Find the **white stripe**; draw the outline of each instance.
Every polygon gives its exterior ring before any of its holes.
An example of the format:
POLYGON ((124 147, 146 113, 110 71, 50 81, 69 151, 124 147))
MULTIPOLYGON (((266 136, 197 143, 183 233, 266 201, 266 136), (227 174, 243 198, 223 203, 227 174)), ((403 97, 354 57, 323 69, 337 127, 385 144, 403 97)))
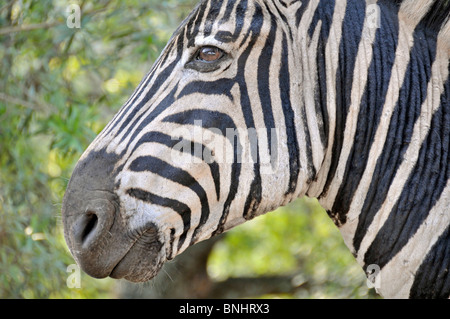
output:
POLYGON ((304 128, 309 131, 310 136, 312 155, 312 163, 317 173, 320 168, 324 155, 324 151, 320 136, 318 119, 315 104, 315 92, 317 89, 318 80, 317 75, 317 67, 316 63, 317 59, 317 50, 320 32, 322 27, 322 21, 319 21, 314 31, 313 35, 308 44, 309 50, 302 50, 302 61, 304 61, 303 76, 303 86, 302 84, 303 91, 304 105, 307 123, 307 128, 304 128))
POLYGON ((380 278, 380 288, 379 292, 385 297, 392 298, 405 298, 409 296, 409 292, 413 283, 415 274, 424 260, 428 252, 433 246, 444 231, 446 230, 450 223, 450 215, 447 208, 450 207, 450 181, 449 181, 441 196, 440 200, 433 208, 416 233, 396 256, 383 268, 379 274, 380 278))
POLYGON ((326 83, 327 93, 326 100, 327 106, 329 127, 328 142, 328 147, 325 152, 321 168, 317 173, 317 180, 310 184, 307 195, 315 197, 319 195, 325 184, 331 164, 332 155, 332 147, 334 140, 336 121, 336 97, 338 93, 336 91, 336 77, 339 60, 339 52, 340 42, 342 38, 342 25, 345 14, 346 2, 340 1, 336 3, 336 7, 327 43, 325 48, 326 78, 326 83))
MULTIPOLYGON (((290 97, 294 114, 299 152, 299 159, 300 163, 306 164, 308 161, 305 150, 306 150, 306 140, 305 131, 307 128, 303 127, 304 120, 302 119, 301 108, 305 106, 302 105, 303 95, 302 85, 304 80, 302 75, 305 71, 301 55, 307 49, 306 44, 310 41, 308 33, 308 29, 320 1, 313 1, 308 3, 308 6, 304 12, 304 13, 297 29, 297 41, 291 45, 290 41, 288 41, 289 49, 289 54, 293 56, 293 58, 289 60, 289 69, 298 71, 298 75, 294 74, 290 80, 291 84, 290 97)), ((306 165, 301 165, 298 178, 296 191, 290 197, 285 199, 289 201, 303 195, 306 191, 308 175, 306 169, 306 165)))

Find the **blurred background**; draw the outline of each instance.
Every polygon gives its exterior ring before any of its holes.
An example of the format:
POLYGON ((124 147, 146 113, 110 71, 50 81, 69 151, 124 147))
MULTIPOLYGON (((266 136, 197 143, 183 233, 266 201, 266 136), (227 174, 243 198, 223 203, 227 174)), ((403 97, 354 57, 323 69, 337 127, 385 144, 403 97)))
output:
POLYGON ((373 290, 367 288, 365 276, 344 244, 337 229, 315 199, 302 199, 234 229, 218 237, 194 246, 167 264, 154 280, 143 284, 135 284, 109 279, 95 280, 82 272, 73 286, 73 260, 64 241, 60 211, 63 194, 75 163, 83 151, 124 103, 153 63, 176 27, 193 8, 197 0, 140 1, 134 0, 69 1, 65 0, 8 0, 0 2, 0 298, 238 298, 253 297, 276 298, 377 298, 373 290), (76 27, 72 4, 77 4, 81 10, 80 28, 76 27))

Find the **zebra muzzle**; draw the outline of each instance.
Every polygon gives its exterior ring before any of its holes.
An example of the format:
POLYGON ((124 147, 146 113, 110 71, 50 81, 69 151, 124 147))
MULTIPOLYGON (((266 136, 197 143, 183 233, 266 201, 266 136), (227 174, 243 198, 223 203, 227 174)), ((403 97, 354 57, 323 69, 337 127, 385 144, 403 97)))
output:
POLYGON ((90 153, 77 164, 67 187, 63 202, 62 217, 66 241, 73 256, 80 268, 89 275, 95 278, 104 278, 108 276, 115 278, 124 278, 131 281, 145 281, 151 279, 158 271, 164 260, 162 250, 163 244, 160 238, 159 228, 151 221, 140 219, 141 223, 131 223, 128 215, 122 212, 127 209, 121 206, 119 197, 115 191, 115 178, 117 173, 114 169, 118 160, 116 155, 102 151, 90 153))

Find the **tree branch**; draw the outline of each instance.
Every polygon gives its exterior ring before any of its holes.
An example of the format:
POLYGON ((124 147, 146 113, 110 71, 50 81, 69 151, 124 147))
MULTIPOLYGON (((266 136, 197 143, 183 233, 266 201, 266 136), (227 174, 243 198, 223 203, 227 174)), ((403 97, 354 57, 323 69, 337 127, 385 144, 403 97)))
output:
POLYGON ((61 21, 47 22, 34 24, 24 25, 15 26, 0 28, 0 35, 4 35, 17 32, 30 31, 40 29, 47 29, 61 24, 64 23, 64 20, 59 20, 61 21))
POLYGON ((21 105, 27 108, 38 111, 42 111, 42 110, 51 108, 53 107, 49 105, 45 105, 38 102, 31 102, 15 97, 8 95, 2 92, 0 92, 0 101, 18 105, 21 105))

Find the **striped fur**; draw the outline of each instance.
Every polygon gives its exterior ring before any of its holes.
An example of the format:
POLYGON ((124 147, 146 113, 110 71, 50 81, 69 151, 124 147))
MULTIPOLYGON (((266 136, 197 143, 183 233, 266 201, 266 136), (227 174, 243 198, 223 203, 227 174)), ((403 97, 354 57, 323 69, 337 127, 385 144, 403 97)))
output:
MULTIPOLYGON (((381 270, 377 277, 377 289, 384 297, 449 297, 450 293, 450 154, 449 1, 409 1, 305 0, 301 1, 235 0, 216 1, 206 0, 200 3, 176 31, 158 60, 129 99, 80 159, 83 166, 89 165, 94 154, 112 154, 116 158, 111 176, 121 210, 120 219, 130 229, 137 229, 147 222, 157 226, 162 247, 158 258, 164 261, 172 258, 193 244, 224 231, 304 195, 318 198, 340 230, 347 245, 365 270, 376 264, 381 270), (219 63, 206 65, 194 59, 202 46, 215 46, 227 54, 219 63)), ((156 272, 139 268, 127 278, 146 280, 156 272)), ((71 237, 66 233, 70 248, 71 237)))

